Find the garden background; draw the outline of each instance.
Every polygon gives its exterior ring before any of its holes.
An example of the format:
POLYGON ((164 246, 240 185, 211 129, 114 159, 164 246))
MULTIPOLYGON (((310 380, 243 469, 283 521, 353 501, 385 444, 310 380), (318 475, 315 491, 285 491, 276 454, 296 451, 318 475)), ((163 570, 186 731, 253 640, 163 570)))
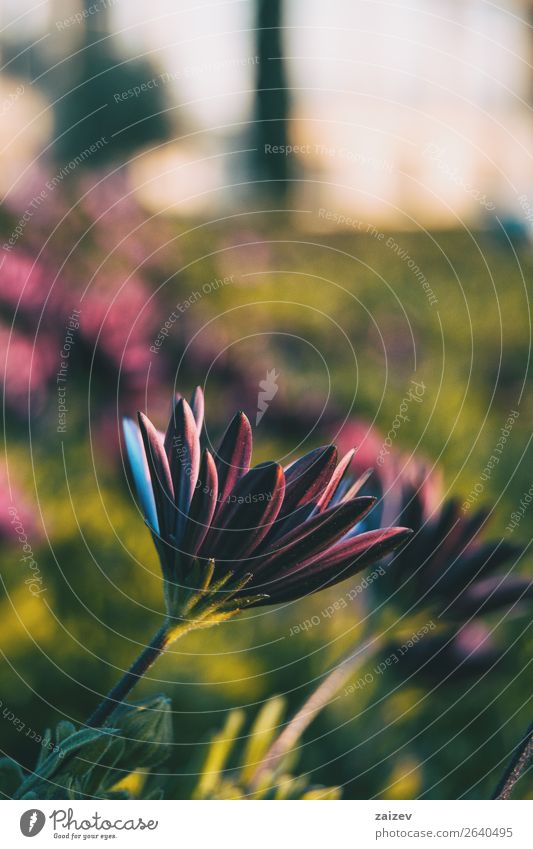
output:
MULTIPOLYGON (((5 435, 1 467, 0 748, 29 767, 39 752, 34 736, 64 718, 81 723, 158 625, 163 607, 157 557, 134 500, 120 433, 120 418, 142 409, 163 427, 173 390, 189 394, 198 383, 206 393, 207 439, 216 443, 235 410, 244 409, 254 426, 254 459, 289 462, 311 447, 332 441, 359 448, 362 463, 425 461, 442 475, 443 493, 491 514, 491 535, 528 545, 531 535, 532 406, 530 369, 533 189, 529 3, 332 3, 196 3, 189 7, 97 2, 6 3, 0 38, 1 186, 0 335, 5 435), (274 370, 276 387, 257 425, 260 385, 274 370), (397 415, 414 384, 425 388, 399 425, 397 415)), ((345 798, 487 798, 531 713, 531 618, 512 613, 489 617, 490 638, 509 651, 481 681, 443 676, 403 680, 391 670, 340 696, 315 718, 298 751, 298 770, 322 785, 342 785, 345 798)), ((229 709, 244 710, 243 738, 264 701, 280 693, 289 716, 360 636, 371 589, 340 605, 361 575, 324 593, 276 608, 259 608, 214 629, 186 636, 139 684, 136 699, 164 692, 171 698, 174 741, 163 767, 170 797, 185 798, 193 791, 212 736, 223 728, 229 709)), ((391 617, 400 617, 406 640, 423 624, 391 605, 391 617)), ((532 564, 527 553, 515 569, 526 575, 532 564)))

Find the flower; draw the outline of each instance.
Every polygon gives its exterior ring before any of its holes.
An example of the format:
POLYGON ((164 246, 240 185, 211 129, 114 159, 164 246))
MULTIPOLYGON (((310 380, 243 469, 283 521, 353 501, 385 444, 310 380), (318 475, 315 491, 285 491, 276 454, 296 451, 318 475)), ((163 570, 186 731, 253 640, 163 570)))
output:
POLYGON ((400 546, 411 532, 405 528, 387 528, 359 534, 355 528, 376 502, 372 497, 358 497, 360 480, 351 485, 347 478, 354 451, 348 452, 339 462, 334 444, 316 448, 286 468, 275 462, 266 462, 250 468, 252 433, 248 418, 241 412, 234 416, 216 452, 200 448, 204 403, 202 391, 197 387, 190 404, 178 394, 165 435, 159 432, 142 412, 138 415, 138 427, 131 419, 124 422, 125 441, 138 498, 161 561, 168 612, 173 616, 198 615, 211 624, 215 594, 216 615, 231 615, 242 607, 288 602, 342 581, 400 546))
POLYGON ((413 612, 425 607, 435 607, 442 621, 465 621, 504 608, 508 609, 533 597, 533 582, 529 578, 513 573, 513 568, 521 553, 521 548, 505 539, 483 542, 479 540, 488 517, 483 509, 466 516, 462 511, 457 499, 444 500, 434 509, 428 508, 425 498, 425 485, 419 489, 415 483, 404 486, 399 521, 408 523, 415 531, 409 542, 393 559, 380 588, 390 597, 401 597, 403 609, 413 612))
POLYGON ((408 523, 415 531, 405 547, 391 559, 379 583, 378 590, 389 611, 391 602, 398 603, 404 616, 427 616, 437 629, 403 651, 401 638, 394 638, 384 648, 385 654, 397 654, 401 661, 396 670, 402 676, 419 676, 430 683, 475 678, 493 671, 506 654, 497 641, 499 621, 487 627, 484 617, 493 612, 515 615, 526 612, 533 594, 533 582, 529 577, 516 573, 514 568, 522 553, 522 548, 504 539, 485 541, 480 539, 487 520, 486 511, 480 510, 466 515, 456 499, 436 499, 436 480, 421 464, 415 472, 401 481, 399 498, 400 504, 399 520, 408 523))

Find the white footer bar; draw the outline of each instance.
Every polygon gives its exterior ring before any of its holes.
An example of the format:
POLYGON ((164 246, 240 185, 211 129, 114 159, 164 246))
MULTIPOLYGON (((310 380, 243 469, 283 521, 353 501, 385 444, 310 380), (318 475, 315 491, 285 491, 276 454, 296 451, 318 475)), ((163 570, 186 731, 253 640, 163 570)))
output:
POLYGON ((68 844, 132 847, 184 847, 191 849, 292 849, 365 849, 369 847, 463 847, 508 847, 512 849, 531 849, 533 845, 533 802, 519 801, 393 801, 225 801, 161 801, 123 801, 35 802, 34 806, 27 802, 5 801, 0 809, 2 828, 2 845, 9 847, 27 846, 44 847, 68 844))

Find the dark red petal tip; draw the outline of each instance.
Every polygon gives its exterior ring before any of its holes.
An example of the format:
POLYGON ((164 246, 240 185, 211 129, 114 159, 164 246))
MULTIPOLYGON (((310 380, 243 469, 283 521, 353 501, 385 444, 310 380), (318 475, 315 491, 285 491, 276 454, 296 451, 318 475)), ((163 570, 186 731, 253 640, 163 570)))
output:
POLYGON ((343 537, 366 515, 376 502, 376 498, 368 496, 355 499, 349 502, 343 502, 313 517, 281 538, 277 538, 266 550, 254 570, 255 574, 273 573, 281 567, 283 574, 288 574, 301 563, 320 554, 327 558, 332 546, 343 537))
POLYGON ((203 389, 198 385, 194 390, 191 399, 190 406, 195 419, 199 434, 202 429, 204 418, 204 413, 205 403, 203 389))
POLYGON ((239 479, 248 472, 252 450, 252 431, 250 423, 246 415, 242 412, 238 412, 231 421, 220 444, 215 460, 218 475, 219 487, 219 499, 222 504, 239 479))
POLYGON ((324 493, 334 471, 337 461, 338 453, 335 445, 326 445, 312 450, 295 462, 285 470, 286 490, 282 512, 282 516, 288 516, 304 503, 317 499, 324 493))

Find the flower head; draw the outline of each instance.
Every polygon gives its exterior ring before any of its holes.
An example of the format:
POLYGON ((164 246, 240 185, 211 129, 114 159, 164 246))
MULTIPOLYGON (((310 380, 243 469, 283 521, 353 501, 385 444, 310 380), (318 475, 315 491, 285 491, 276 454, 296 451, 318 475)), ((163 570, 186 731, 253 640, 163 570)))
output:
MULTIPOLYGON (((495 612, 505 617, 511 613, 515 615, 527 610, 533 596, 533 580, 514 571, 522 552, 520 547, 504 539, 485 541, 481 539, 487 520, 487 513, 482 509, 465 514, 456 499, 436 499, 435 481, 421 465, 417 472, 401 482, 401 492, 394 497, 400 501, 400 521, 408 523, 414 532, 405 547, 392 558, 379 584, 379 592, 387 603, 400 603, 402 616, 424 614, 437 628, 402 654, 397 672, 402 675, 416 675, 431 681, 468 680, 490 672, 505 654, 497 639, 497 622, 488 628, 484 617, 495 612)), ((386 653, 396 652, 402 641, 397 639, 385 648, 386 653)))
POLYGON ((480 539, 488 518, 485 510, 479 510, 467 515, 462 512, 459 502, 455 499, 444 500, 436 509, 429 509, 424 498, 424 488, 420 489, 415 484, 406 486, 403 491, 400 521, 408 523, 414 532, 408 544, 395 556, 381 589, 389 595, 401 596, 404 608, 414 610, 430 606, 438 609, 439 617, 445 621, 462 621, 495 611, 511 607, 533 597, 533 581, 514 572, 515 563, 520 559, 521 548, 503 538, 484 542, 480 539))
POLYGON ((273 461, 250 467, 253 434, 247 417, 241 412, 233 418, 216 452, 200 446, 204 404, 202 392, 197 387, 190 403, 178 395, 165 434, 159 432, 142 412, 137 426, 132 420, 125 421, 125 439, 138 497, 161 560, 168 610, 173 615, 206 616, 206 623, 211 621, 211 613, 232 615, 239 607, 286 602, 330 586, 349 577, 399 546, 410 533, 406 528, 381 529, 357 534, 357 525, 375 503, 375 498, 358 496, 361 480, 351 485, 347 477, 354 452, 350 451, 339 461, 333 444, 315 449, 285 468, 273 461))

